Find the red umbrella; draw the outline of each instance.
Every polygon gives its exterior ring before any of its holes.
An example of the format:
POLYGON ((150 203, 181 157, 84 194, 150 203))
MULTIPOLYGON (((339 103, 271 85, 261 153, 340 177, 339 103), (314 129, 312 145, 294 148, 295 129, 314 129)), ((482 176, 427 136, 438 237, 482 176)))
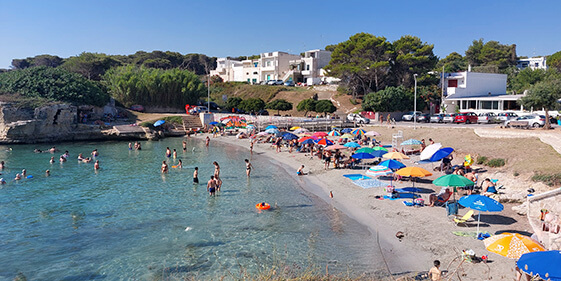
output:
POLYGON ((321 138, 324 137, 328 136, 328 133, 324 132, 316 132, 312 134, 314 135, 312 136, 316 136, 321 138))
POLYGON ((307 137, 303 137, 298 140, 298 142, 302 142, 308 139, 312 139, 313 141, 313 138, 308 136, 307 137))
POLYGON ((332 145, 333 145, 333 142, 329 140, 324 138, 324 139, 319 140, 317 143, 317 144, 322 145, 327 145, 325 146, 332 145))

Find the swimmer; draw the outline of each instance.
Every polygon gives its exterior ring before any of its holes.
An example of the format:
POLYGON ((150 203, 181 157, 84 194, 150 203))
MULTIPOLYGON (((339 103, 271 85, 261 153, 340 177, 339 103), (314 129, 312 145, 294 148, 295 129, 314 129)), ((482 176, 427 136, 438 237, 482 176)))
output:
POLYGON ((198 176, 198 167, 196 167, 194 168, 193 179, 193 183, 199 184, 197 183, 199 183, 198 176))
POLYGON ((48 176, 46 177, 50 176, 50 170, 46 170, 45 172, 45 176, 48 176))
POLYGON ((51 157, 50 162, 52 164, 55 162, 54 157, 51 157))
POLYGON ((100 169, 99 160, 96 160, 95 164, 94 165, 94 170, 99 170, 100 169))
POLYGON ((81 162, 88 163, 92 161, 92 158, 88 157, 81 160, 83 161, 81 162))
POLYGON ((22 177, 25 177, 26 175, 26 169, 23 169, 21 173, 22 177))
POLYGON ((216 182, 214 178, 214 176, 210 176, 210 179, 207 184, 207 190, 211 196, 213 196, 215 195, 216 187, 216 182))
POLYGON ((5 162, 4 161, 0 161, 0 170, 3 170, 5 167, 5 162))
POLYGON ((95 157, 99 156, 98 150, 96 149, 94 149, 91 154, 93 156, 91 157, 95 157))
POLYGON ((176 149, 173 149, 173 158, 176 159, 177 157, 177 153, 176 149))
POLYGON ((68 151, 64 151, 66 152, 60 157, 64 157, 65 159, 69 157, 69 152, 68 151))
POLYGON ((132 150, 133 148, 132 143, 129 142, 128 147, 129 150, 132 150))
POLYGON ((6 184, 6 180, 5 182, 4 178, 0 178, 0 184, 6 184))
POLYGON ((84 160, 82 152, 81 154, 80 152, 77 159, 80 161, 84 160))
POLYGON ((59 163, 60 162, 62 163, 66 161, 66 158, 61 155, 59 159, 59 163))
POLYGON ((162 161, 161 172, 163 173, 167 173, 169 170, 168 166, 166 162, 167 161, 162 161))
POLYGON ((35 148, 37 149, 34 149, 34 153, 42 153, 43 151, 39 149, 35 148))
POLYGON ((246 164, 246 171, 247 177, 250 177, 250 173, 251 173, 252 166, 249 160, 247 159, 244 160, 246 164))
POLYGON ((141 144, 139 141, 136 149, 137 150, 141 150, 142 148, 141 149, 141 144))
POLYGON ((254 143, 252 140, 250 143, 250 154, 253 154, 254 143))
POLYGON ((305 175, 303 171, 303 170, 305 166, 303 164, 297 171, 297 175, 302 176, 300 175, 305 175))
POLYGON ((182 143, 183 151, 186 151, 187 147, 187 145, 186 141, 183 141, 182 143))
POLYGON ((51 153, 53 153, 59 150, 54 146, 53 147, 49 149, 50 154, 51 153))
POLYGON ((21 180, 21 176, 18 172, 15 177, 15 180, 21 180))
POLYGON ((182 161, 180 158, 178 161, 178 165, 175 167, 179 168, 182 168, 182 161))
POLYGON ((222 180, 220 178, 216 177, 215 176, 215 180, 214 178, 216 185, 216 191, 220 191, 221 190, 222 180))
POLYGON ((169 147, 166 148, 165 156, 167 157, 171 157, 171 149, 170 151, 169 147))

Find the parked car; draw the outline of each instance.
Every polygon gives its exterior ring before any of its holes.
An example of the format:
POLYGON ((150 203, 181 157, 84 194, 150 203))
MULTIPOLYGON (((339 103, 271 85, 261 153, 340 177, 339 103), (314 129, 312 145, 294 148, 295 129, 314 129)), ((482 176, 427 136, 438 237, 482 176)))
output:
POLYGON ((454 121, 456 123, 466 123, 464 124, 477 123, 478 121, 478 116, 473 112, 461 112, 456 115, 454 121))
POLYGON ((216 102, 209 101, 211 102, 203 101, 202 100, 198 102, 198 106, 205 106, 210 105, 210 109, 213 110, 217 110, 219 109, 218 104, 214 103, 216 102))
POLYGON ((516 113, 512 112, 502 112, 497 115, 497 116, 501 123, 502 122, 506 122, 507 120, 514 119, 518 117, 519 117, 516 113))
POLYGON ((419 111, 414 112, 412 111, 410 112, 408 112, 403 115, 402 118, 403 121, 413 121, 413 117, 414 115, 417 116, 423 113, 419 111))
POLYGON ((144 108, 142 105, 132 105, 130 108, 131 110, 140 112, 144 112, 145 109, 144 108))
POLYGON ((545 125, 545 116, 543 115, 524 115, 526 116, 521 116, 514 119, 512 119, 505 121, 505 126, 507 127, 511 127, 511 122, 514 124, 515 121, 518 127, 519 126, 525 122, 527 127, 531 127, 530 126, 535 128, 542 127, 545 125))
POLYGON ((433 123, 442 123, 445 116, 445 114, 435 114, 431 116, 430 117, 430 122, 433 123))
POLYGON ((355 122, 361 124, 368 124, 370 123, 370 119, 358 114, 351 113, 347 115, 347 120, 351 122, 355 122))
POLYGON ((430 114, 426 113, 425 114, 417 115, 417 122, 424 122, 428 123, 430 120, 430 114))
POLYGON ((208 108, 205 106, 198 106, 191 108, 189 111, 190 114, 203 113, 208 111, 208 108))
POLYGON ((275 85, 276 81, 277 80, 267 80, 266 85, 275 85))
POLYGON ((450 114, 446 114, 443 118, 443 122, 446 123, 450 123, 454 122, 456 114, 454 113, 450 114))
POLYGON ((294 81, 290 80, 285 82, 284 81, 284 86, 292 87, 296 86, 295 85, 294 81))
POLYGON ((492 112, 489 112, 485 113, 481 113, 478 115, 478 119, 477 123, 499 123, 500 121, 500 120, 496 114, 492 112))

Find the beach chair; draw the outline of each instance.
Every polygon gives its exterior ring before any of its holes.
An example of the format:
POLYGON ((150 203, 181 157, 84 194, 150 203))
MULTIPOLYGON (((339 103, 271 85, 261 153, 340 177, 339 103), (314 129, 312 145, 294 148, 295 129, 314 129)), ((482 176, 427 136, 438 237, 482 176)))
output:
POLYGON ((448 192, 447 192, 449 196, 448 195, 448 199, 444 200, 442 200, 438 198, 437 199, 435 202, 435 206, 444 206, 444 205, 452 196, 452 192, 450 191, 448 192))
POLYGON ((454 218, 453 220, 457 227, 460 224, 467 226, 466 222, 471 219, 474 213, 474 211, 473 210, 469 210, 463 217, 459 218, 454 218))

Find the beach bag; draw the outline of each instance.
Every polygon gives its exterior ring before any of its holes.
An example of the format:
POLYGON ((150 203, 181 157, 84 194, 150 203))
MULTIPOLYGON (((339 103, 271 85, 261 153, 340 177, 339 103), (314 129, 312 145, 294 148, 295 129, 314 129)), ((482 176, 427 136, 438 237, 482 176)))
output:
POLYGON ((386 192, 390 194, 394 192, 395 190, 396 189, 392 186, 387 186, 386 188, 386 192))
POLYGON ((445 204, 446 208, 447 216, 456 215, 458 214, 458 203, 454 202, 446 202, 445 204))
POLYGON ((421 206, 424 206, 424 199, 422 198, 418 198, 414 199, 415 206, 416 205, 421 206))

